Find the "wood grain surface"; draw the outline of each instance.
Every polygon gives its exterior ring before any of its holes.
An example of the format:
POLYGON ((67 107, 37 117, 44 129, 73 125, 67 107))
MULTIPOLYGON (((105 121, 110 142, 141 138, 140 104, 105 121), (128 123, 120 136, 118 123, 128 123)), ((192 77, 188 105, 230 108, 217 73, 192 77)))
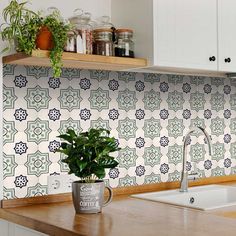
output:
POLYGON ((103 212, 98 214, 80 214, 76 215, 73 206, 70 202, 34 205, 32 206, 7 209, 0 209, 0 217, 4 219, 44 233, 49 235, 64 236, 82 235, 97 236, 134 236, 166 236, 179 236, 177 235, 193 236, 197 235, 202 236, 235 236, 235 226, 236 220, 209 214, 201 211, 173 206, 154 202, 131 198, 126 196, 119 196, 114 198, 113 202, 108 206, 103 208, 103 212))
MULTIPOLYGON (((72 53, 64 52, 62 56, 63 67, 68 68, 92 69, 103 70, 113 70, 117 71, 143 67, 147 66, 147 59, 137 58, 111 57, 106 56, 72 53)), ((41 66, 50 67, 51 65, 49 58, 49 51, 41 50, 33 50, 32 57, 22 53, 18 53, 11 55, 3 57, 3 64, 15 64, 20 65, 37 66, 41 66)))
MULTIPOLYGON (((102 213, 96 214, 80 214, 76 215, 71 201, 58 203, 36 204, 29 206, 19 207, 4 209, 0 209, 0 218, 4 219, 9 221, 41 232, 49 235, 62 236, 86 235, 91 236, 154 236, 214 236, 235 236, 236 214, 236 206, 212 211, 203 211, 138 199, 132 198, 122 192, 118 191, 111 204, 103 208, 102 213)), ((236 185, 236 180, 232 182, 232 178, 222 178, 223 184, 230 185, 236 185)), ((139 188, 134 191, 140 191, 139 188)), ((145 189, 149 189, 145 185, 145 189)), ((216 178, 217 182, 220 179, 216 178)), ((47 199, 50 201, 50 197, 47 199)))

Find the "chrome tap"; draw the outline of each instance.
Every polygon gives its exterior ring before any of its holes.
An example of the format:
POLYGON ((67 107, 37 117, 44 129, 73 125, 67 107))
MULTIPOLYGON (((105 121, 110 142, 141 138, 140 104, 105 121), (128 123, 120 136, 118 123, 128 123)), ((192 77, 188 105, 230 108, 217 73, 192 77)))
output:
POLYGON ((189 132, 188 132, 184 138, 183 156, 183 161, 181 179, 180 192, 187 192, 188 190, 188 180, 191 179, 196 179, 198 175, 198 173, 193 173, 190 175, 188 175, 188 173, 186 169, 187 155, 187 143, 188 139, 194 131, 199 131, 199 130, 203 133, 206 138, 208 146, 209 154, 210 156, 211 154, 211 139, 209 135, 206 131, 206 130, 200 127, 195 127, 191 128, 189 132))

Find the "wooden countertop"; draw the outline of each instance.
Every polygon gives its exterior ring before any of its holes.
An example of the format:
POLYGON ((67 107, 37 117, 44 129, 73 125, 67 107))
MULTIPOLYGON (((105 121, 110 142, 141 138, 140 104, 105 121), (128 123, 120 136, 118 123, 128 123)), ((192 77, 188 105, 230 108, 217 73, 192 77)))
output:
POLYGON ((139 236, 176 235, 199 235, 203 236, 206 235, 213 236, 220 235, 235 236, 235 226, 236 220, 209 214, 202 211, 192 210, 149 201, 135 199, 128 197, 117 197, 111 204, 103 209, 103 213, 99 214, 85 215, 75 215, 72 203, 62 203, 46 204, 0 210, 0 217, 10 221, 39 231, 51 235, 61 236, 78 235, 100 236, 109 235, 130 236, 134 235, 139 236))
POLYGON ((84 214, 76 215, 73 206, 71 202, 43 204, 5 209, 0 209, 0 217, 11 222, 25 226, 49 235, 64 236, 82 235, 97 236, 114 236, 118 235, 121 236, 149 236, 156 235, 167 236, 176 235, 187 236, 189 235, 193 236, 197 235, 204 236, 235 236, 235 226, 236 208, 222 211, 212 211, 208 212, 185 208, 154 202, 138 199, 131 198, 128 196, 116 196, 111 204, 103 208, 103 212, 99 214, 84 214), (224 216, 233 217, 228 218, 224 216))

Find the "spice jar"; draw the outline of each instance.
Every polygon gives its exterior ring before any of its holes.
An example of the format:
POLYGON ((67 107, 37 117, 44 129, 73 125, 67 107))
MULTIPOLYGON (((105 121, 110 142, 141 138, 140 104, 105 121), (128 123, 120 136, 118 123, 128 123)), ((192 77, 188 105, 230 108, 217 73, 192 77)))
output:
POLYGON ((122 57, 127 57, 134 58, 134 49, 133 34, 133 30, 129 29, 118 29, 116 30, 117 40, 117 44, 115 48, 115 56, 122 57))
POLYGON ((69 19, 70 22, 75 25, 76 33, 76 52, 79 53, 88 54, 92 54, 92 45, 93 41, 92 32, 91 18, 91 14, 87 12, 83 13, 84 12, 80 9, 76 9, 75 12, 75 16, 69 19))
POLYGON ((110 56, 114 56, 114 50, 112 38, 112 29, 97 29, 95 30, 94 31, 94 38, 93 49, 93 53, 97 55, 110 56))

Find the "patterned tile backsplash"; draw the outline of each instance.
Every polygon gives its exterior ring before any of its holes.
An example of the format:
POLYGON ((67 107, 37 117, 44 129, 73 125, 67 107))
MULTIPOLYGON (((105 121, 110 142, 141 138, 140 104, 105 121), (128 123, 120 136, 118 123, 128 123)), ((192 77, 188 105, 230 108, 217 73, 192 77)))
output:
POLYGON ((50 175, 67 174, 67 166, 61 162, 62 156, 54 151, 60 146, 60 140, 56 137, 70 126, 79 132, 84 131, 92 127, 103 127, 111 130, 111 134, 116 137, 122 149, 115 157, 120 163, 118 167, 107 171, 106 182, 113 187, 135 185, 179 180, 182 168, 183 144, 183 137, 188 131, 190 126, 198 125, 206 129, 211 136, 213 148, 213 155, 209 156, 205 146, 203 136, 195 132, 189 141, 192 145, 188 147, 189 153, 188 170, 198 170, 203 177, 236 174, 236 79, 223 78, 158 74, 97 71, 92 70, 64 69, 61 78, 51 78, 51 69, 42 67, 29 67, 9 65, 4 65, 4 87, 3 91, 4 111, 4 152, 3 156, 4 166, 4 198, 9 199, 47 194, 47 177, 50 175))

